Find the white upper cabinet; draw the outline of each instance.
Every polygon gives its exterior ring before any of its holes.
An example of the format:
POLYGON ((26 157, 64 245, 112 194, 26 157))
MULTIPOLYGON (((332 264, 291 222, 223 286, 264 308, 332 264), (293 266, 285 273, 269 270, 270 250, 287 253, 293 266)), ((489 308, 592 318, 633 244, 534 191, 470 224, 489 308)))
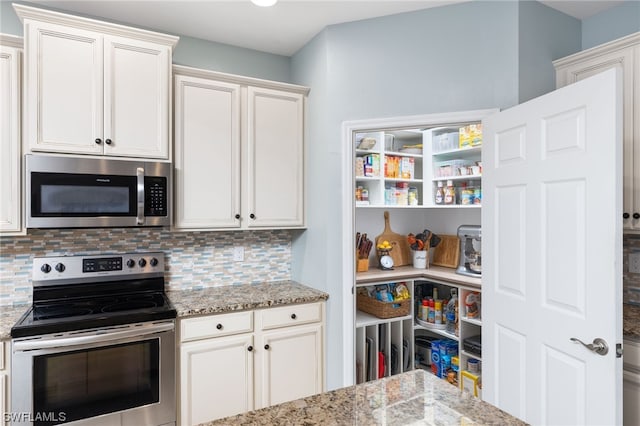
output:
POLYGON ((176 198, 174 226, 179 229, 231 229, 304 227, 304 145, 303 136, 305 87, 254 79, 174 65, 175 176, 176 198))
POLYGON ((248 156, 247 179, 247 203, 249 214, 249 227, 303 226, 304 222, 303 211, 303 159, 303 108, 304 98, 301 94, 254 87, 248 87, 248 137, 247 152, 248 156))
POLYGON ((17 233, 21 231, 21 178, 20 115, 20 79, 22 44, 22 38, 0 35, 0 94, 0 159, 0 216, 0 234, 17 233))
POLYGON ((623 162, 624 166, 623 185, 623 221, 624 231, 640 232, 640 32, 610 42, 552 62, 556 69, 556 84, 558 88, 582 80, 600 72, 613 68, 621 69, 623 84, 623 162))
POLYGON ((240 224, 240 85, 214 81, 204 78, 176 73, 174 78, 175 90, 175 103, 174 107, 175 121, 175 173, 176 194, 175 227, 186 229, 225 228, 237 228, 240 224))
POLYGON ((25 152, 49 152, 162 159, 170 159, 170 155, 171 51, 179 38, 175 37, 19 5, 13 5, 24 24, 25 44, 25 152))

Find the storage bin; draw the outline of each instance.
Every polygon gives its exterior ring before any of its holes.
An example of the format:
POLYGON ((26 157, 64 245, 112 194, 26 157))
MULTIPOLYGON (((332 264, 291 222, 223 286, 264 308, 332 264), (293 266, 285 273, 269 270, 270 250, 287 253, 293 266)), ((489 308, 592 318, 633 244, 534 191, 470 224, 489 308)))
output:
POLYGON ((451 132, 433 135, 432 142, 433 153, 438 153, 458 149, 459 145, 459 131, 454 131, 456 132, 451 132))
POLYGON ((468 167, 472 166, 475 164, 468 160, 455 159, 455 160, 444 161, 442 162, 436 163, 435 169, 436 177, 441 177, 462 176, 468 174, 468 167))
POLYGON ((409 314, 411 303, 411 299, 401 300, 403 301, 382 302, 368 296, 368 295, 358 292, 357 297, 357 309, 383 319, 405 316, 409 314))

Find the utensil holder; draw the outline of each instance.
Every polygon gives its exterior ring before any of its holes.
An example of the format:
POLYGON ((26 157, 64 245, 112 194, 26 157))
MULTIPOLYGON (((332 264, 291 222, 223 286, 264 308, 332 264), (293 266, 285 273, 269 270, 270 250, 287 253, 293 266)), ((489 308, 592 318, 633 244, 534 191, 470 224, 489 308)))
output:
POLYGON ((369 259, 357 259, 356 267, 356 271, 359 272, 367 272, 369 269, 369 259))
POLYGON ((413 267, 420 269, 425 269, 429 268, 429 250, 412 250, 413 267))

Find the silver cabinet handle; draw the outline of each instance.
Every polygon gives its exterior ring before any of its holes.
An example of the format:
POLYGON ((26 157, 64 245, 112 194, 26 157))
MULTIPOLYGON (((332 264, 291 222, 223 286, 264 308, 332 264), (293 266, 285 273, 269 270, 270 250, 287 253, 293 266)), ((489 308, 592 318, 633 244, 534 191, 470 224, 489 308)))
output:
POLYGON ((592 343, 586 344, 580 340, 574 337, 569 339, 575 343, 579 343, 589 350, 603 356, 608 353, 609 348, 605 340, 601 338, 595 338, 592 343))

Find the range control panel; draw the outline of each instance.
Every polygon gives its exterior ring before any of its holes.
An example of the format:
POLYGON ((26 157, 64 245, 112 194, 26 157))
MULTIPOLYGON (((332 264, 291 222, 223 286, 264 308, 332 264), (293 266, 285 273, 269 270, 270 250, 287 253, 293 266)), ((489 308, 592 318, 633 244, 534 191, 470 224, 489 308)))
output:
POLYGON ((88 279, 95 277, 125 278, 132 275, 149 275, 157 276, 164 273, 164 253, 160 252, 152 253, 129 253, 118 255, 59 256, 34 258, 32 272, 32 278, 33 282, 44 281, 74 279, 88 279))

